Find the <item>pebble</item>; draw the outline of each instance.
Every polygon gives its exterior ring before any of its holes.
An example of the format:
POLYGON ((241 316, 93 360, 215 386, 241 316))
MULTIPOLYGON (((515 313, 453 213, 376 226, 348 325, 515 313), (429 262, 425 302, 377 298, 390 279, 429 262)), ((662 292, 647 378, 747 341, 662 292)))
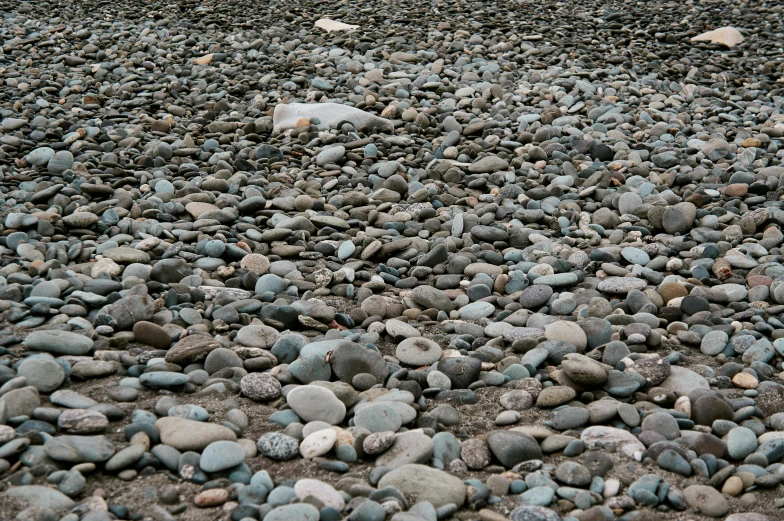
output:
POLYGON ((64 355, 85 355, 93 348, 93 342, 91 339, 79 334, 60 330, 40 330, 30 333, 25 339, 25 345, 32 350, 64 355))
POLYGON ((245 457, 245 451, 239 443, 224 440, 212 442, 204 448, 199 463, 202 470, 206 472, 217 472, 234 467, 242 462, 245 457))
POLYGON ((338 399, 333 392, 323 387, 312 385, 301 386, 291 390, 286 397, 287 403, 296 414, 306 422, 315 421, 323 421, 331 425, 335 425, 341 422, 345 416, 346 412, 345 404, 338 399))
POLYGON ((685 25, 680 4, 604 5, 579 11, 555 2, 536 6, 515 38, 501 38, 505 21, 519 19, 519 7, 479 5, 328 6, 333 20, 312 18, 297 5, 261 11, 243 1, 179 5, 180 12, 99 3, 77 12, 45 1, 25 4, 3 16, 3 99, 0 109, 0 319, 0 472, 9 475, 5 494, 18 496, 11 518, 36 495, 55 512, 26 511, 20 518, 193 518, 192 509, 218 507, 231 519, 397 521, 477 517, 481 519, 606 521, 685 511, 755 521, 775 518, 779 423, 770 404, 781 388, 782 338, 782 149, 780 7, 767 3, 737 4, 717 27, 709 9, 691 12, 685 25), (173 472, 184 482, 162 502, 141 489, 148 474, 173 472), (115 480, 146 507, 98 493, 117 489, 115 480), (651 465, 665 471, 653 482, 642 469, 651 465), (203 487, 179 504, 189 482, 203 487), (277 486, 262 467, 274 459, 277 486), (299 457, 309 458, 318 472, 304 472, 299 457), (704 501, 698 483, 709 483, 712 497, 704 501), (385 489, 384 478, 411 469, 385 489), (751 502, 766 518, 748 517, 751 502))
POLYGON ((410 497, 416 502, 430 502, 436 509, 448 504, 454 504, 461 507, 466 500, 466 492, 465 487, 460 479, 443 471, 418 464, 404 465, 385 474, 380 480, 378 484, 380 488, 387 487, 393 487, 406 496, 410 497))

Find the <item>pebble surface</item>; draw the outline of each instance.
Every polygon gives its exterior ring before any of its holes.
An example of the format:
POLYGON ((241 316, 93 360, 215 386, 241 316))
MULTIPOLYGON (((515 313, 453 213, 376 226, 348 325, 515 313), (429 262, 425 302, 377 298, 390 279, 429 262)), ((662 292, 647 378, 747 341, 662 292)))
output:
POLYGON ((388 1, 326 3, 327 19, 299 0, 265 8, 248 1, 0 2, 0 516, 29 521, 218 519, 278 521, 434 521, 438 520, 597 521, 724 517, 731 521, 770 521, 782 517, 784 477, 784 251, 784 100, 783 7, 775 2, 624 3, 611 1, 578 6, 561 2, 494 4, 470 0, 399 5, 388 1))

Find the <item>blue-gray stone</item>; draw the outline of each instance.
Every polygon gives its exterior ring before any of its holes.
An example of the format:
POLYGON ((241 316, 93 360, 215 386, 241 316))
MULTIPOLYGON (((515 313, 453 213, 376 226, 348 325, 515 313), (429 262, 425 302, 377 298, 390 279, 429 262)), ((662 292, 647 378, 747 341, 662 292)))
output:
POLYGON ((226 245, 224 242, 217 240, 211 240, 206 242, 204 246, 204 251, 207 256, 214 258, 220 258, 224 253, 226 249, 226 245))
POLYGON ((691 475, 692 468, 688 461, 679 454, 673 450, 667 449, 660 454, 657 459, 657 463, 662 469, 685 476, 691 475))
POLYGON ((3 501, 3 498, 6 497, 19 502, 24 507, 32 506, 44 509, 49 509, 56 512, 71 509, 75 505, 74 501, 61 492, 49 487, 38 485, 13 486, 0 497, 0 505, 3 501))
POLYGON ((228 469, 236 466, 243 462, 245 455, 245 451, 241 445, 235 442, 223 440, 210 443, 203 451, 199 463, 200 468, 206 472, 216 472, 228 469))
POLYGON ((277 295, 284 292, 289 285, 287 281, 276 275, 269 273, 260 277, 257 282, 255 288, 255 292, 257 295, 261 295, 267 292, 270 292, 277 295))
POLYGON ((272 490, 269 494, 267 500, 268 504, 274 507, 290 503, 297 497, 293 488, 288 486, 281 485, 272 490))
POLYGON ((758 442, 756 434, 750 429, 746 427, 735 427, 727 434, 727 450, 730 457, 736 460, 741 460, 756 450, 758 446, 758 442))
POLYGON ((338 258, 342 260, 347 260, 345 259, 349 259, 356 249, 356 247, 352 241, 344 241, 339 247, 337 251, 338 258))
POLYGON ((367 429, 372 433, 390 431, 395 432, 401 427, 402 423, 401 417, 392 405, 382 402, 376 402, 364 406, 356 411, 354 418, 354 425, 367 429))
POLYGON ((288 368, 289 372, 302 383, 307 384, 316 381, 329 381, 332 373, 330 365, 325 361, 324 357, 316 355, 310 355, 306 356, 301 356, 290 364, 288 368))
POLYGON ((621 250, 621 254, 628 262, 632 264, 645 265, 650 262, 650 258, 648 254, 643 250, 638 248, 630 247, 626 247, 621 250))
POLYGON ((460 318, 467 320, 477 320, 481 318, 485 318, 491 316, 495 310, 495 306, 488 302, 474 302, 460 308, 459 311, 460 318))
POLYGON ((183 405, 178 405, 173 407, 168 410, 167 415, 171 417, 178 417, 196 421, 205 421, 208 419, 209 415, 208 411, 202 407, 190 404, 183 405))
POLYGON ((59 436, 48 439, 44 445, 44 449, 47 455, 53 459, 60 461, 71 463, 80 463, 91 462, 96 463, 105 461, 112 457, 114 453, 114 447, 112 443, 103 436, 59 436))
POLYGON ((42 330, 30 333, 25 339, 24 344, 31 350, 50 352, 56 354, 81 356, 86 354, 93 348, 93 341, 88 337, 67 331, 57 330, 42 330))
POLYGON ((535 285, 544 285, 552 287, 561 287, 574 285, 578 282, 579 278, 577 274, 572 272, 565 273, 562 273, 542 276, 535 279, 533 283, 535 285))
POLYGON ((460 458, 461 448, 460 442, 458 440, 451 432, 444 431, 436 434, 432 439, 434 447, 433 457, 446 465, 456 459, 460 458))
POLYGON ((139 377, 139 381, 146 386, 151 387, 162 388, 173 387, 183 385, 188 382, 188 375, 169 371, 156 371, 152 372, 144 373, 139 377))
POLYGON ((520 502, 526 505, 548 506, 552 503, 556 493, 549 487, 541 486, 532 488, 519 495, 520 502))

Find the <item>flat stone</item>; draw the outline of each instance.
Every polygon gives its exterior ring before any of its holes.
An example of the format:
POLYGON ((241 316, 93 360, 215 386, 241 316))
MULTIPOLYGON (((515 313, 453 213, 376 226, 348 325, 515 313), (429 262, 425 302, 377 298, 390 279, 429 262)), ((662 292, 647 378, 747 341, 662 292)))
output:
POLYGON ((24 343, 28 349, 39 351, 43 351, 63 355, 72 355, 79 356, 87 354, 93 348, 93 341, 88 337, 67 331, 55 330, 39 330, 31 333, 26 337, 24 343))
POLYGON ((213 442, 204 448, 199 463, 200 468, 206 472, 217 472, 229 469, 238 465, 245 459, 245 451, 241 445, 233 441, 222 440, 213 442))
POLYGON ((432 364, 440 359, 442 352, 441 347, 435 342, 423 337, 408 338, 399 343, 395 353, 396 358, 405 364, 416 366, 423 366, 432 364))
POLYGON ((416 464, 407 464, 389 472, 382 477, 378 484, 378 488, 393 487, 407 497, 411 497, 414 502, 428 502, 436 508, 452 503, 460 507, 465 502, 466 494, 465 486, 461 479, 445 472, 428 466, 416 464))
POLYGON ((627 431, 610 427, 600 426, 592 426, 583 430, 580 437, 587 447, 591 447, 597 444, 601 444, 610 442, 615 443, 622 453, 628 457, 633 459, 636 452, 645 452, 645 447, 634 435, 627 431))
POLYGON ((58 436, 49 439, 44 445, 44 450, 49 457, 56 460, 71 463, 84 463, 88 462, 97 463, 109 460, 114 455, 114 447, 112 443, 103 436, 58 436))
POLYGON ((346 407, 331 391, 323 387, 312 385, 306 385, 293 388, 286 397, 287 403, 296 414, 306 422, 315 421, 323 421, 331 425, 337 425, 344 419, 346 412, 346 407))
POLYGON ((165 357, 166 362, 183 366, 204 360, 211 351, 222 345, 208 335, 196 334, 192 334, 180 339, 175 345, 170 348, 165 357))
POLYGON ((727 501, 723 495, 713 487, 702 485, 692 485, 683 489, 683 495, 686 502, 690 507, 698 509, 701 514, 712 517, 720 517, 726 515, 730 509, 727 501))
POLYGON ((413 463, 426 463, 433 456, 434 446, 432 439, 420 430, 413 430, 397 434, 394 444, 376 460, 376 467, 382 467, 396 468, 413 463))
POLYGON ((75 503, 72 499, 55 489, 39 485, 26 485, 12 487, 1 495, 1 496, 20 502, 23 507, 36 506, 49 509, 56 512, 68 510, 74 507, 75 503))
POLYGON ((298 498, 303 501, 310 497, 317 499, 322 504, 326 507, 332 508, 339 512, 341 512, 345 506, 345 502, 341 494, 330 485, 321 481, 312 479, 300 479, 294 486, 294 490, 298 498))
POLYGON ((31 358, 23 361, 19 366, 17 370, 17 376, 27 378, 27 384, 36 388, 39 392, 48 393, 54 391, 64 382, 66 375, 61 365, 52 360, 36 359, 31 358))
POLYGON ((398 430, 402 424, 402 419, 393 406, 383 402, 376 402, 363 407, 357 411, 354 417, 354 424, 359 427, 365 428, 372 433, 390 431, 394 432, 398 430))
POLYGON ((160 435, 161 442, 180 451, 201 451, 210 444, 217 441, 236 441, 236 435, 232 430, 221 425, 196 421, 174 417, 165 417, 157 420, 154 424, 160 435))
POLYGON ((240 329, 237 333, 235 341, 240 344, 247 347, 255 347, 268 349, 272 347, 279 337, 278 331, 268 326, 262 325, 248 325, 240 329))

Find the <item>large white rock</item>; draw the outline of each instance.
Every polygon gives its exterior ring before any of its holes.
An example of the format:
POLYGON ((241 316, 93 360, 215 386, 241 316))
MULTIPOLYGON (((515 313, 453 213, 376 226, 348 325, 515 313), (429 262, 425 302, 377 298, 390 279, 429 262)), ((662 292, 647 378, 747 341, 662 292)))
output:
POLYGON ((327 31, 327 32, 338 31, 344 31, 351 30, 359 28, 359 25, 352 25, 337 21, 327 18, 323 18, 315 21, 315 27, 317 27, 327 31))
POLYGON ((735 27, 723 27, 718 29, 706 32, 690 39, 693 42, 707 41, 711 43, 724 45, 730 48, 742 42, 744 39, 740 32, 735 27))
POLYGON ((282 132, 296 127, 298 121, 305 119, 319 118, 321 124, 334 127, 343 122, 350 122, 359 132, 373 129, 393 131, 393 125, 391 121, 382 118, 353 107, 336 103, 315 103, 311 104, 301 103, 293 103, 291 104, 280 104, 275 107, 273 115, 274 132, 282 132))

